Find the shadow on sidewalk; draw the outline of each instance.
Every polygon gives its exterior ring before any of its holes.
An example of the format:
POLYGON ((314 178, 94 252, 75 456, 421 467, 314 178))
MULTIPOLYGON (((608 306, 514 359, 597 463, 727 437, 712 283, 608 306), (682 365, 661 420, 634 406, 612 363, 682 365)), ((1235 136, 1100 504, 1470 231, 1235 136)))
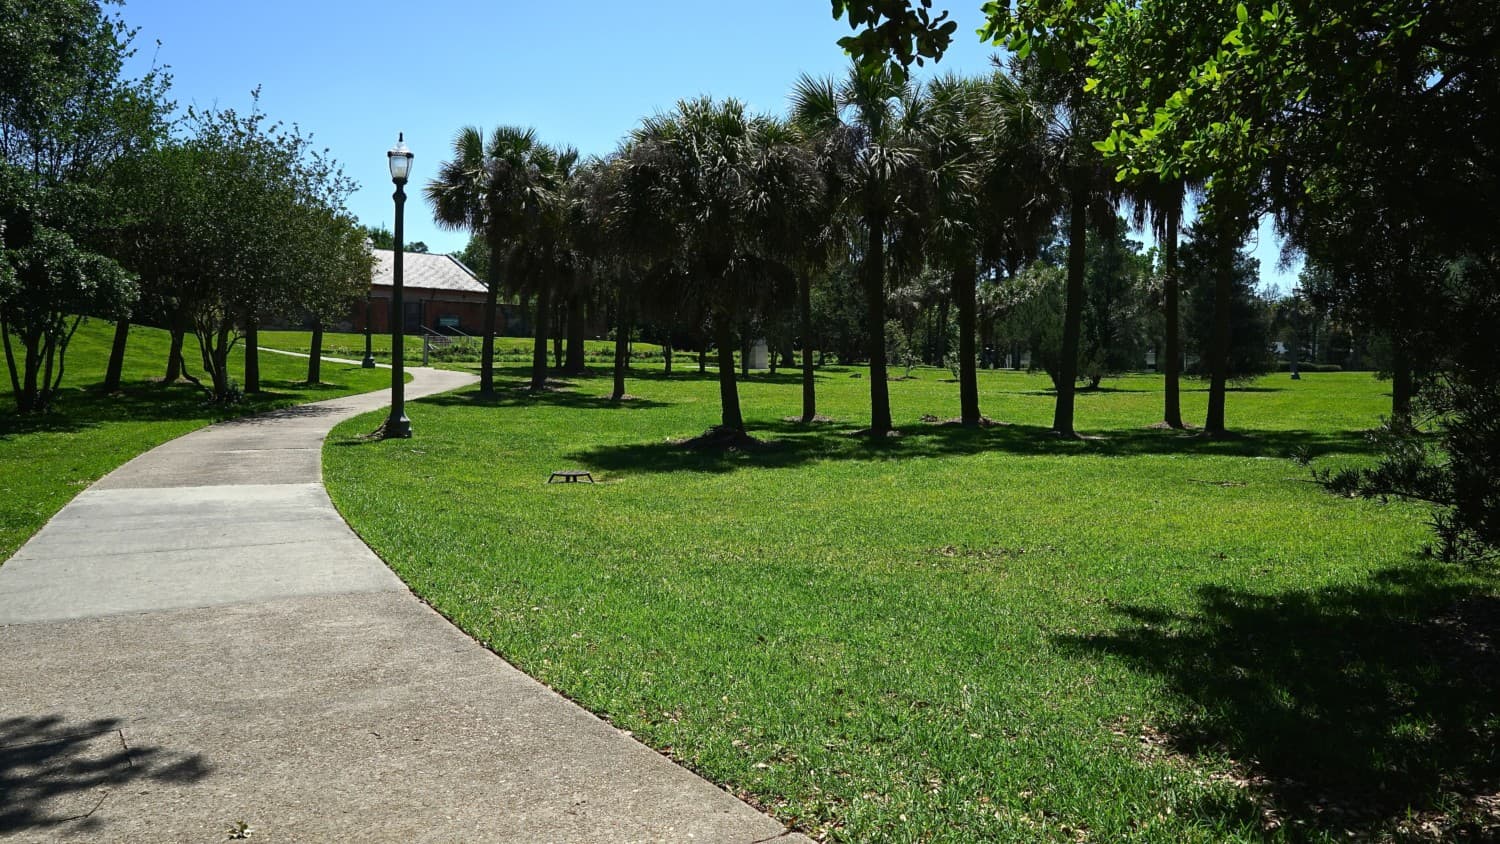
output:
POLYGON ((114 790, 142 781, 170 784, 196 782, 208 775, 211 769, 201 755, 174 752, 155 747, 130 745, 119 719, 109 718, 72 722, 55 715, 0 719, 0 835, 27 829, 50 829, 69 823, 71 833, 103 829, 103 820, 95 813, 106 804, 114 790))

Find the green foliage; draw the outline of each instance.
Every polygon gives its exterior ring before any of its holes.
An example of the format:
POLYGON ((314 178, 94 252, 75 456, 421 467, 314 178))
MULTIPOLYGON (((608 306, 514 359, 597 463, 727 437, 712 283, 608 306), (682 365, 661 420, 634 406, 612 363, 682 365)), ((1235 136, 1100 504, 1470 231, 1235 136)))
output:
POLYGON ((1066 276, 1065 268, 1039 260, 1024 268, 1017 275, 1017 286, 1024 292, 1016 298, 1015 304, 1003 320, 1006 336, 1023 339, 1031 353, 1031 370, 1044 372, 1050 377, 1055 388, 1061 375, 1062 339, 1062 322, 1066 276))
POLYGON ((196 336, 215 400, 232 403, 237 394, 229 374, 228 356, 243 330, 267 316, 333 316, 368 289, 372 260, 364 244, 365 235, 343 204, 355 187, 335 162, 313 146, 310 137, 271 121, 256 106, 246 115, 232 109, 189 112, 189 133, 136 158, 123 181, 127 222, 119 236, 121 259, 141 273, 151 299, 166 319, 187 321, 196 336))
POLYGON ((1127 239, 1122 220, 1108 238, 1095 233, 1089 236, 1086 260, 1086 296, 1083 316, 1080 375, 1096 386, 1104 376, 1142 368, 1144 360, 1148 313, 1146 285, 1150 270, 1149 257, 1140 252, 1140 243, 1127 239))
POLYGON ((36 190, 27 184, 26 177, 8 165, 0 165, 0 182, 5 189, 0 197, 0 267, 0 332, 18 412, 27 413, 48 410, 64 377, 66 350, 83 314, 92 313, 116 316, 128 314, 137 294, 135 279, 112 260, 88 249, 59 227, 70 223, 66 209, 59 211, 52 202, 68 193, 66 188, 36 190))
POLYGON ((886 356, 893 364, 905 368, 905 377, 910 377, 912 371, 919 362, 911 330, 897 320, 889 320, 885 326, 886 356))
MULTIPOLYGON (((1245 249, 1237 249, 1232 266, 1230 313, 1230 350, 1227 374, 1229 379, 1241 381, 1266 374, 1274 368, 1273 344, 1270 305, 1256 292, 1259 279, 1257 262, 1245 249)), ((1215 276, 1220 270, 1211 235, 1203 226, 1193 226, 1180 251, 1180 278, 1185 299, 1183 316, 1185 349, 1199 357, 1198 363, 1187 370, 1189 374, 1207 378, 1213 339, 1213 321, 1215 305, 1215 276)))
MULTIPOLYGON (((377 249, 394 250, 394 233, 389 229, 382 226, 365 226, 362 231, 370 241, 372 246, 377 249)), ((429 253, 429 247, 422 241, 403 244, 403 251, 414 253, 429 253)))
POLYGON ((838 19, 846 16, 851 29, 857 30, 856 34, 839 39, 838 43, 858 64, 868 69, 885 68, 902 79, 913 62, 920 66, 927 60, 938 61, 951 43, 957 24, 947 20, 947 10, 934 14, 931 10, 932 0, 919 0, 914 4, 906 0, 832 0, 833 18, 838 19))
POLYGON ((89 0, 3 0, 0 4, 0 268, 0 324, 10 381, 19 412, 47 410, 63 377, 66 351, 80 313, 125 316, 136 298, 135 280, 103 254, 104 232, 113 225, 109 197, 99 189, 115 165, 154 142, 164 131, 166 76, 154 70, 136 81, 121 78, 134 33, 89 0))

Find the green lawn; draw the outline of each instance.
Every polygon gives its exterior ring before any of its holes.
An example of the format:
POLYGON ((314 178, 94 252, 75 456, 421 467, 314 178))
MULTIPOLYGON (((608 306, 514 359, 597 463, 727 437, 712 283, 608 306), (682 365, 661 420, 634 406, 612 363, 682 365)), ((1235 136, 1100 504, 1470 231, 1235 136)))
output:
MULTIPOLYGON (((0 396, 0 562, 7 558, 79 491, 138 454, 182 434, 218 420, 293 404, 380 389, 389 385, 389 370, 367 370, 325 362, 320 386, 306 386, 306 360, 268 353, 260 355, 263 392, 230 409, 206 405, 202 391, 186 384, 162 386, 169 336, 161 330, 134 325, 131 330, 120 393, 106 394, 100 390, 113 332, 113 324, 94 319, 81 326, 67 355, 64 391, 55 411, 33 417, 17 417, 7 378, 0 396)), ((192 364, 196 342, 189 337, 185 351, 191 372, 202 375, 192 364)))
MULTIPOLYGON (((767 448, 739 454, 689 452, 673 442, 717 422, 716 383, 695 373, 631 378, 632 403, 610 406, 605 371, 538 398, 519 391, 525 369, 511 367, 501 396, 486 403, 470 392, 425 399, 409 408, 418 435, 410 441, 362 442, 374 415, 342 424, 323 453, 331 496, 352 524, 413 588, 461 627, 539 680, 801 830, 836 841, 1103 841, 1344 840, 1347 832, 1372 836, 1454 835, 1500 822, 1471 799, 1500 781, 1500 664, 1475 630, 1493 629, 1500 610, 1494 578, 1422 559, 1427 513, 1418 506, 1343 499, 1324 492, 1289 455, 1311 455, 1320 467, 1370 459, 1362 433, 1389 407, 1387 385, 1366 374, 1277 375, 1230 394, 1229 422, 1246 436, 1217 442, 1146 427, 1160 418, 1160 379, 1125 377, 1079 397, 1080 442, 1047 437, 1052 401, 1044 377, 982 372, 983 410, 1007 424, 975 432, 918 421, 957 416, 957 386, 936 369, 890 386, 901 437, 878 443, 849 435, 867 422, 867 383, 859 370, 828 368, 819 374, 820 410, 840 421, 808 428, 781 420, 800 409, 796 376, 757 376, 742 388, 748 420, 767 448), (550 470, 592 469, 599 485, 545 485, 550 470)), ((1184 396, 1188 416, 1201 420, 1206 396, 1196 388, 1184 396)))

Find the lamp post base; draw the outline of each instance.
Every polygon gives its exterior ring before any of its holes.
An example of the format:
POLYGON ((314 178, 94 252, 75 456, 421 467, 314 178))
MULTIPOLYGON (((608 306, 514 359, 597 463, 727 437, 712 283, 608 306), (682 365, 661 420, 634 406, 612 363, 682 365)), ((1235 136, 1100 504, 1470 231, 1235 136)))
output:
POLYGON ((361 367, 367 369, 376 367, 376 363, 372 356, 365 356, 361 362, 361 367))
POLYGON ((403 438, 412 438, 412 432, 410 420, 402 414, 389 416, 382 428, 382 439, 403 438))

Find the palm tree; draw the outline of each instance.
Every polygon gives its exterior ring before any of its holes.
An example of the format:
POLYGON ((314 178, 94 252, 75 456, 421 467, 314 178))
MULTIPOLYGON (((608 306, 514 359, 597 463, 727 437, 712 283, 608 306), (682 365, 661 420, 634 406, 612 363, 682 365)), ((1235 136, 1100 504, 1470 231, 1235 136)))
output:
POLYGON ((580 166, 570 185, 572 229, 582 276, 587 276, 603 289, 613 291, 616 335, 612 402, 624 400, 630 336, 639 308, 638 266, 631 249, 630 219, 621 203, 621 188, 625 166, 623 154, 617 153, 607 158, 591 158, 580 166))
MULTIPOLYGON (((926 242, 947 273, 949 292, 958 310, 961 424, 977 427, 982 421, 977 384, 977 290, 981 274, 1013 274, 1034 257, 1041 234, 1051 225, 1056 211, 1056 179, 1053 169, 1060 143, 1049 109, 1032 98, 1010 75, 998 71, 986 79, 941 76, 928 86, 919 121, 929 178, 926 242)), ((991 287, 1010 289, 997 283, 991 287)))
POLYGON ((742 102, 701 98, 679 102, 673 113, 647 118, 632 135, 622 189, 638 217, 639 247, 648 254, 647 284, 699 299, 709 317, 718 354, 722 433, 744 435, 745 429, 734 372, 735 330, 791 275, 784 262, 776 260, 769 233, 811 179, 811 167, 796 167, 788 129, 776 120, 748 115, 742 102))
POLYGON ((1164 349, 1160 358, 1165 378, 1164 423, 1174 429, 1184 429, 1180 401, 1180 380, 1182 360, 1179 307, 1178 248, 1179 233, 1188 183, 1182 179, 1165 180, 1158 177, 1151 177, 1131 188, 1130 197, 1133 204, 1133 220, 1137 229, 1149 224, 1157 241, 1161 245, 1163 258, 1161 273, 1165 327, 1164 349))
POLYGON ((978 401, 975 338, 976 298, 979 252, 979 187, 981 172, 988 163, 982 156, 978 117, 980 103, 978 86, 973 81, 948 74, 933 81, 926 90, 919 123, 923 158, 928 171, 929 189, 923 216, 930 261, 942 269, 947 278, 947 293, 957 305, 959 329, 959 373, 962 425, 978 426, 982 418, 978 401))
POLYGON ((884 333, 888 247, 906 209, 904 188, 920 189, 924 172, 907 109, 916 101, 913 85, 896 77, 887 69, 853 68, 841 83, 804 76, 795 84, 791 97, 793 123, 816 140, 841 201, 858 221, 865 236, 861 258, 861 279, 865 299, 869 337, 871 416, 870 433, 880 437, 892 430, 884 333))
POLYGON ((826 273, 834 252, 848 242, 841 225, 843 217, 836 213, 838 199, 824 169, 817 165, 829 163, 819 160, 815 144, 793 123, 768 121, 757 139, 762 149, 758 168, 773 183, 788 188, 777 197, 779 212, 764 215, 768 224, 762 233, 770 252, 795 274, 797 331, 801 338, 802 423, 811 423, 817 418, 811 291, 813 279, 826 273))
POLYGON ((568 295, 579 287, 578 258, 574 243, 574 224, 569 187, 577 168, 579 153, 573 148, 557 149, 544 144, 535 144, 528 159, 532 177, 520 193, 520 215, 513 236, 508 240, 505 261, 510 292, 536 300, 532 370, 529 388, 534 393, 545 389, 548 372, 547 349, 556 295, 568 295))
POLYGON ((540 177, 533 158, 539 146, 534 129, 511 126, 497 127, 486 140, 483 130, 474 126, 460 128, 453 141, 452 158, 440 165, 437 175, 425 186, 424 195, 432 206, 436 225, 449 230, 465 230, 485 238, 490 256, 486 276, 487 294, 483 325, 480 394, 489 395, 494 391, 493 353, 497 304, 509 241, 517 236, 540 177))

